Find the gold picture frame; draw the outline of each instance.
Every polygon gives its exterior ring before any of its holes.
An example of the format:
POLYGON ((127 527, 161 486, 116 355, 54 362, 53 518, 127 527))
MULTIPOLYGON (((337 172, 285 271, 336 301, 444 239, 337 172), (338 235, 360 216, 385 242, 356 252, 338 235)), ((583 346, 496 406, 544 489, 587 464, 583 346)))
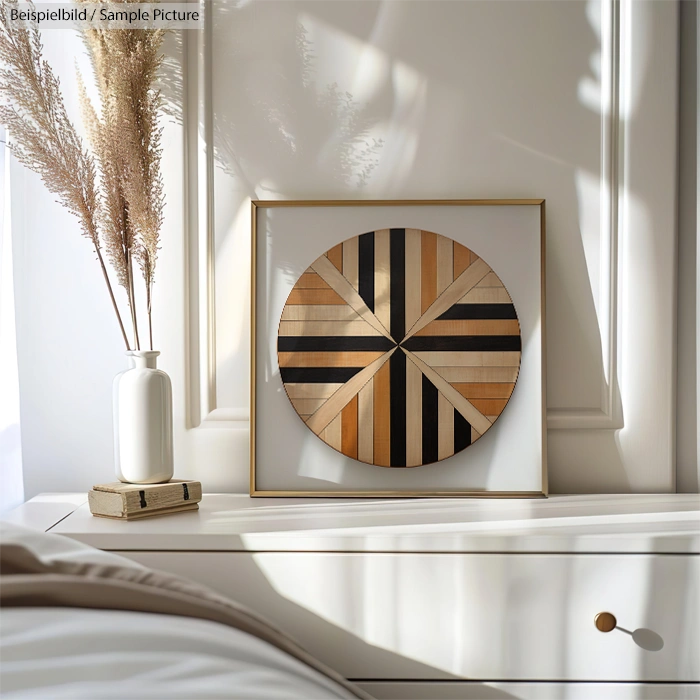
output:
POLYGON ((546 267, 545 263, 546 247, 546 208, 544 199, 449 199, 439 200, 251 200, 251 373, 250 406, 250 497, 276 497, 395 498, 422 498, 426 497, 447 498, 473 497, 484 498, 537 498, 548 497, 546 422, 546 361, 545 334, 546 312, 545 307, 546 267), (280 208, 353 207, 422 207, 503 207, 520 206, 535 207, 539 209, 540 315, 541 351, 541 441, 541 489, 522 491, 452 490, 402 490, 380 489, 327 490, 265 489, 259 487, 257 482, 256 467, 258 431, 257 396, 258 364, 257 360, 259 327, 258 320, 258 215, 261 210, 280 208))

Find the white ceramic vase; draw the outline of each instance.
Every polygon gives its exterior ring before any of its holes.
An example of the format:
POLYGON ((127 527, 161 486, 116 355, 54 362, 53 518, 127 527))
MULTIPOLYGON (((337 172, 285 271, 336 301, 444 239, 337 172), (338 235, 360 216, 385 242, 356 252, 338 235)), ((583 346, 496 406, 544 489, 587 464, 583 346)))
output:
POLYGON ((149 484, 166 482, 173 477, 172 398, 171 380, 166 373, 156 368, 157 351, 128 351, 130 367, 116 376, 113 385, 114 436, 116 473, 119 480, 126 483, 149 484))

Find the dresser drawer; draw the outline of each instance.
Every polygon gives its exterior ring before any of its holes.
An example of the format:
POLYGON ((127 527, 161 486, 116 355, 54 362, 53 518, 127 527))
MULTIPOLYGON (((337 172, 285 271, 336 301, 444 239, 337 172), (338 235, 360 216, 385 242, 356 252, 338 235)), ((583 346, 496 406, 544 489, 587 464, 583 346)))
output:
POLYGON ((300 641, 310 651, 350 679, 447 679, 610 681, 700 681, 700 562, 696 555, 611 555, 319 553, 155 552, 124 551, 118 553, 142 563, 200 581, 258 611, 300 641), (595 614, 607 610, 617 617, 618 629, 601 634, 594 625, 595 614))

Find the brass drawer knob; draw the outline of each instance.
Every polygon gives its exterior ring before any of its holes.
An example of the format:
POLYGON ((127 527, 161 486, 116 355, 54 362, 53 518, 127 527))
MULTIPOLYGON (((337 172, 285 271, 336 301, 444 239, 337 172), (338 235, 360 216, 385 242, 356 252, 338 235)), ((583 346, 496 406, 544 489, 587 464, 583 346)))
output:
POLYGON ((596 628, 600 631, 606 633, 615 629, 617 625, 616 617, 612 613, 606 612, 600 612, 595 616, 594 621, 596 628))

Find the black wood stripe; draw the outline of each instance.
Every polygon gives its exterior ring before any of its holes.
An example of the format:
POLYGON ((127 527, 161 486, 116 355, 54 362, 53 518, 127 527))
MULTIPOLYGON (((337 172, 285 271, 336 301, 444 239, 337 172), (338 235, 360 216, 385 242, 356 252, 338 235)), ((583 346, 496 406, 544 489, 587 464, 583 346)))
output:
POLYGON ((370 310, 374 313, 374 285, 375 263, 374 232, 370 232, 359 236, 358 251, 358 264, 359 294, 370 310))
POLYGON ((456 453, 468 447, 471 443, 471 426, 461 414, 454 408, 454 452, 456 453))
POLYGON ((283 383, 345 383, 364 368, 346 367, 334 367, 328 368, 324 367, 318 368, 314 367, 308 368, 287 367, 279 369, 283 383))
POLYGON ((479 319, 488 320, 517 319, 517 315, 513 304, 455 304, 436 320, 462 320, 479 319))
POLYGON ((422 463, 426 464, 438 461, 438 390, 424 374, 422 377, 422 463))
POLYGON ((278 352, 315 352, 350 351, 388 351, 396 345, 385 336, 278 336, 278 352))
POLYGON ((506 335, 504 336, 412 336, 401 345, 408 350, 416 352, 422 351, 521 351, 521 339, 519 335, 506 335))
POLYGON ((405 229, 390 229, 390 334, 399 343, 405 337, 405 229))
POLYGON ((390 389, 391 393, 390 402, 390 462, 392 467, 406 467, 406 354, 398 350, 390 357, 390 389))

